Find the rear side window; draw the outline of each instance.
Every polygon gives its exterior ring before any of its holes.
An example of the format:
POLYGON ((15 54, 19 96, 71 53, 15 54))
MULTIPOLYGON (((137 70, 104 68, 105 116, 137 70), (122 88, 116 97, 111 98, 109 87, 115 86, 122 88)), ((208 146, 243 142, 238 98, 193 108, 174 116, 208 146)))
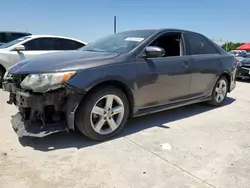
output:
POLYGON ((67 39, 65 39, 55 38, 54 41, 55 41, 54 44, 54 50, 75 50, 80 48, 84 46, 84 44, 80 43, 79 42, 67 39))
POLYGON ((189 46, 189 51, 190 55, 210 54, 216 54, 218 53, 213 45, 204 37, 200 35, 191 33, 186 33, 186 36, 188 40, 189 46))
POLYGON ((33 39, 23 44, 25 46, 25 50, 30 51, 44 51, 53 50, 53 42, 54 44, 53 38, 36 38, 38 39, 33 39))

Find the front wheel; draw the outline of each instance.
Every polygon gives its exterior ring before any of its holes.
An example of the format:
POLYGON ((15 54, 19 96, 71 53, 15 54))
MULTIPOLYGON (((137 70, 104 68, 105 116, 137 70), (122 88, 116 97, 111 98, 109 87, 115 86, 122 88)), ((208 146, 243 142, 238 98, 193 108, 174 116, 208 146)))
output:
POLYGON ((214 87, 212 95, 212 100, 208 102, 210 103, 208 104, 210 104, 214 106, 220 106, 225 100, 227 95, 228 89, 228 81, 226 77, 223 76, 219 78, 214 87))
POLYGON ((122 129, 127 120, 129 112, 129 106, 128 101, 125 94, 120 90, 114 87, 104 87, 98 89, 87 96, 79 107, 78 111, 76 115, 76 125, 80 132, 87 136, 89 138, 93 140, 99 140, 99 141, 108 139, 118 134, 122 129))

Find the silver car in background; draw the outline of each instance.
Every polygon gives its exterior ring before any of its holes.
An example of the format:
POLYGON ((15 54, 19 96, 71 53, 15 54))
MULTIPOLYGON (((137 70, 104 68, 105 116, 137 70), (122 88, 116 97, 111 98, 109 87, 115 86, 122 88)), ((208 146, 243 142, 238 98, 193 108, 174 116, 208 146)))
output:
POLYGON ((3 77, 7 69, 22 60, 43 54, 68 50, 76 50, 86 45, 88 43, 75 39, 66 37, 47 35, 31 35, 29 36, 25 36, 4 44, 0 46, 0 85, 1 85, 3 77))
POLYGON ((244 50, 231 50, 233 51, 229 51, 229 54, 234 56, 236 60, 237 63, 239 63, 244 59, 248 57, 247 52, 244 50))
POLYGON ((236 78, 239 79, 250 79, 250 54, 248 53, 244 50, 233 50, 228 53, 232 55, 235 57, 237 64, 237 69, 236 78))

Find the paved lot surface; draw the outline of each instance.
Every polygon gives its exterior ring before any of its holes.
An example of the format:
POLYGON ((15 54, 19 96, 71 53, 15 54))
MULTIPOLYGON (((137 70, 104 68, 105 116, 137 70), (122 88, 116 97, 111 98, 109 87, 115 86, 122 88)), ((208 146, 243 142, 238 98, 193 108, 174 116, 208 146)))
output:
POLYGON ((15 107, 5 104, 8 95, 0 90, 0 188, 69 188, 73 187, 86 188, 156 188, 193 187, 197 188, 216 187, 223 188, 250 187, 250 95, 250 83, 239 82, 237 87, 228 97, 224 106, 219 108, 212 108, 201 104, 189 106, 131 120, 120 137, 104 143, 93 142, 76 133, 69 134, 61 133, 53 135, 40 139, 25 139, 19 140, 13 131, 10 124, 10 116, 16 112, 15 107))

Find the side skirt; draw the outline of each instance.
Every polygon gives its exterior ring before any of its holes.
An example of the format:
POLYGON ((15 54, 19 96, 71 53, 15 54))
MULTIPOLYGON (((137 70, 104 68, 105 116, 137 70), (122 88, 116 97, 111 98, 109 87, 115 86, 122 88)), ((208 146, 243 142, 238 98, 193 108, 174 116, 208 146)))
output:
POLYGON ((184 101, 168 104, 158 106, 154 107, 147 108, 143 109, 139 109, 134 115, 133 117, 136 117, 145 115, 159 112, 167 110, 184 106, 188 105, 202 102, 211 100, 213 98, 210 96, 206 96, 208 97, 204 97, 196 99, 184 101))

